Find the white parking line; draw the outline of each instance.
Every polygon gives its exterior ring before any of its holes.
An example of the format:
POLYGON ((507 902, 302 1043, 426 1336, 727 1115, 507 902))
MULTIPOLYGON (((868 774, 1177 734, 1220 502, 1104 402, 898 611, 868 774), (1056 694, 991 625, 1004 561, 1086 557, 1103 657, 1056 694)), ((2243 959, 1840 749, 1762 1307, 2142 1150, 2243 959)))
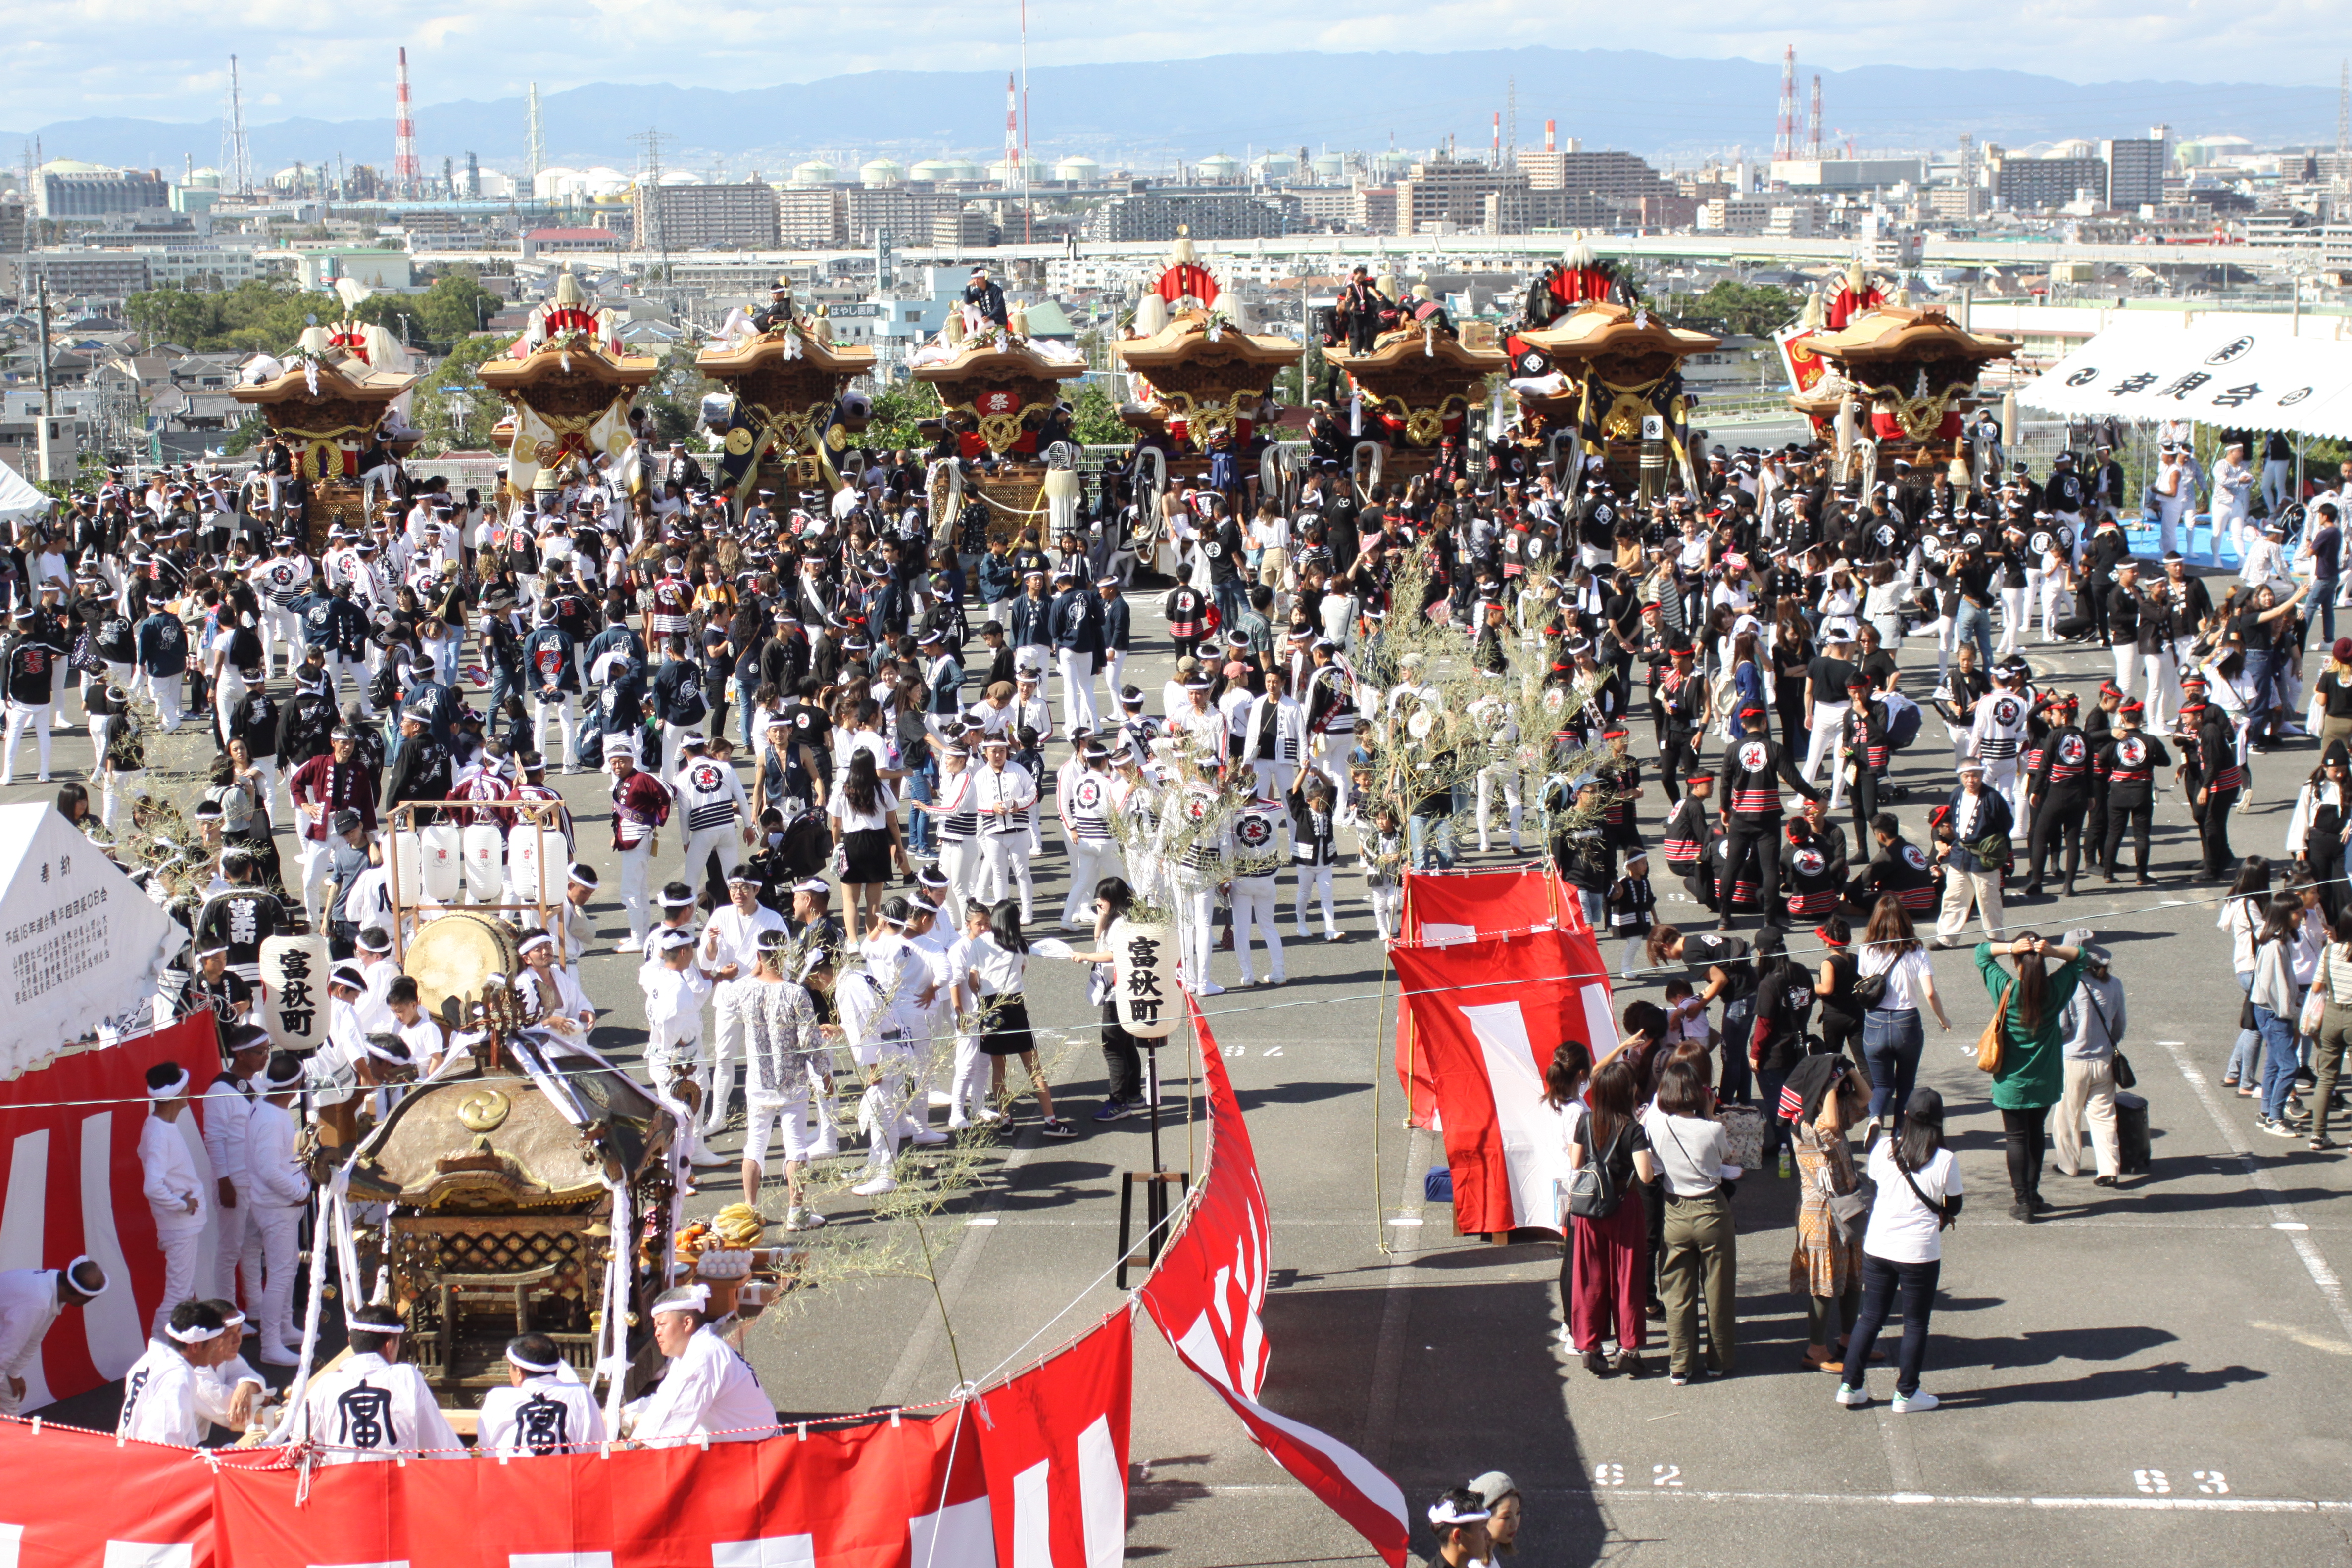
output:
POLYGON ((2297 1254, 2348 1337, 2352 1337, 2352 1301, 2347 1301, 2345 1287, 2307 1234, 2309 1227, 2283 1197, 2283 1190, 2270 1167, 2258 1161, 2228 1116, 2217 1090, 2187 1056, 2181 1041, 2160 1040, 2155 1043, 2165 1048, 2197 1095, 2222 1139, 2243 1165, 2252 1184, 2263 1193, 2273 1215, 2273 1228, 2288 1234, 2297 1254))

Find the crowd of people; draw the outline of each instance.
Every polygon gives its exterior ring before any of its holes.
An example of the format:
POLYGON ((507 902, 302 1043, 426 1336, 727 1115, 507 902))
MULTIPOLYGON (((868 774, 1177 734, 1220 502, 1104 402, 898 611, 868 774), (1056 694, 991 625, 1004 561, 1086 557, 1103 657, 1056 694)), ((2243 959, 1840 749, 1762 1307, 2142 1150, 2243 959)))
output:
MULTIPOLYGON (((257 1334, 264 1365, 289 1358, 290 1222, 310 1194, 287 1176, 289 1106, 362 1096, 460 1065, 468 1031, 423 1009, 394 937, 466 895, 395 886, 394 832, 499 827, 499 881, 542 1026, 583 1038, 606 1016, 582 984, 598 907, 617 900, 643 996, 644 1073, 679 1114, 698 1172, 739 1164, 747 1203, 784 1184, 786 1228, 822 1226, 811 1163, 839 1153, 845 1085, 868 1148, 857 1196, 893 1191, 901 1152, 1007 1117, 1006 1062, 1025 1063, 1045 1138, 1077 1136, 1045 1079, 1024 987, 1033 958, 1105 967, 1108 925, 1139 900, 1178 911, 1188 990, 1287 982, 1284 938, 1346 941, 1358 892, 1376 936, 1396 934, 1401 876, 1454 865, 1462 843, 1538 840, 1633 978, 1672 973, 1664 1003, 1633 1002, 1614 1050, 1562 1045, 1549 1080, 1580 1180, 1562 1271, 1564 1334, 1591 1371, 1637 1373, 1654 1315, 1676 1383, 1734 1370, 1738 1319, 1727 1108, 1760 1103, 1761 1167, 1796 1182, 1792 1282, 1812 1307, 1806 1353, 1858 1405, 1879 1326, 1901 1310, 1897 1409, 1932 1408, 1918 1382, 1940 1242, 1961 1195, 1937 1095, 1916 1082, 1927 1014, 1952 1026, 1927 954, 1966 939, 2000 1019, 1990 1065, 2016 1219, 2040 1215, 2045 1134, 2063 1168, 2117 1182, 2123 990, 2087 931, 2052 942, 2016 929, 2015 905, 2076 895, 2078 877, 2174 872, 2234 881, 2222 914, 2248 1010, 2229 1082, 2321 1149, 2352 1007, 2352 925, 2342 897, 2352 637, 2304 679, 2309 626, 2332 630, 2343 498, 2319 499, 2291 557, 2273 517, 2220 598, 2175 551, 2137 561, 2124 532, 2137 506, 2169 526, 2203 478, 2175 444, 2137 498, 2106 447, 1974 473, 1896 464, 1888 482, 1843 487, 1823 450, 1710 451, 1690 482, 1638 496, 1506 435, 1483 449, 1450 440, 1434 471, 1359 494, 1328 458, 1289 496, 1236 468, 1173 499, 1163 541, 1145 539, 1133 471, 1115 465, 1063 531, 936 517, 911 453, 848 454, 836 495, 731 501, 677 443, 634 495, 599 461, 502 505, 380 460, 366 517, 324 525, 304 489, 172 468, 96 485, 0 551, 9 602, 3 784, 28 731, 46 781, 53 731, 78 708, 94 758, 58 808, 122 858, 185 931, 167 1000, 220 1016, 226 1059, 213 1084, 150 1083, 158 1123, 194 1107, 220 1181, 202 1192, 160 1133, 146 1174, 169 1275, 148 1379, 124 1416, 143 1436, 233 1405, 219 1341, 257 1334), (334 956, 329 1044, 307 1062, 271 1055, 254 1010, 262 942, 297 930, 325 933, 334 956), (1576 695, 1547 752, 1419 783, 1381 764, 1427 723, 1498 736, 1514 679, 1576 695), (2253 755, 2309 732, 2329 743, 2294 814, 2285 887, 2228 838, 2253 755), (1934 712, 1958 779, 1913 836, 1893 773, 1934 712), (2153 804, 2169 770, 2200 825, 2194 868, 2151 865, 2153 804), (2023 651, 2062 640, 2114 650, 2113 676, 2083 695, 2038 676, 2023 651), (185 821, 147 786, 156 746, 193 745, 209 782, 185 821), (555 779, 593 767, 608 774, 611 843, 586 850, 555 779), (1173 579, 1148 593, 1176 659, 1164 685, 1140 676, 1136 572, 1148 563, 1173 579), (1719 928, 1690 932, 1658 918, 1654 855, 1719 928), (192 1234, 242 1210, 218 1279, 195 1279, 192 1234), (1399 652, 1402 619, 1452 628, 1452 653, 1399 652), (1908 694, 1899 655, 1912 640, 1935 646, 1934 681, 1908 694), (1630 752, 1638 677, 1657 760, 1630 752), (1067 888, 1038 910, 1041 857, 1067 888), (740 1158, 715 1151, 742 1105, 740 1158)), ((1142 1110, 1138 1050, 1103 1002, 1104 1122, 1142 1110)), ((397 1365, 398 1322, 352 1322, 354 1351, 397 1365)), ((695 1357, 701 1303, 674 1302, 677 1349, 695 1357)), ((519 1339, 516 1386, 555 1374, 519 1339)), ((59 1309, 89 1295, 71 1269, 45 1289, 59 1309)))

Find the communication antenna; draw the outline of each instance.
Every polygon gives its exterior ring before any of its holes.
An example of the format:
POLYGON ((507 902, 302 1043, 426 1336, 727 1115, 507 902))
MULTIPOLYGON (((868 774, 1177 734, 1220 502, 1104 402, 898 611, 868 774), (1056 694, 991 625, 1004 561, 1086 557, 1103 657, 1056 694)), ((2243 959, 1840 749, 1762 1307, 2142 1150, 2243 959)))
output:
POLYGON ((225 118, 222 160, 225 189, 237 195, 250 195, 251 186, 250 158, 246 127, 242 110, 240 81, 237 57, 234 55, 228 58, 230 67, 227 111, 225 118))
POLYGON ((1796 81, 1796 57, 1792 42, 1785 47, 1774 155, 1775 159, 1784 161, 1794 157, 1796 81))
POLYGON ((656 249, 661 256, 662 279, 666 287, 669 279, 669 257, 665 226, 661 216, 661 151, 665 138, 658 129, 653 127, 627 138, 643 148, 643 171, 640 176, 646 195, 642 205, 646 227, 651 231, 635 237, 637 249, 656 249))
POLYGON ((529 84, 527 102, 526 151, 527 176, 534 195, 536 178, 545 166, 545 151, 542 118, 538 87, 535 81, 529 84))
POLYGON ((421 173, 417 157, 405 48, 399 48, 395 87, 395 150, 393 172, 394 185, 404 195, 414 195, 421 181, 421 173))

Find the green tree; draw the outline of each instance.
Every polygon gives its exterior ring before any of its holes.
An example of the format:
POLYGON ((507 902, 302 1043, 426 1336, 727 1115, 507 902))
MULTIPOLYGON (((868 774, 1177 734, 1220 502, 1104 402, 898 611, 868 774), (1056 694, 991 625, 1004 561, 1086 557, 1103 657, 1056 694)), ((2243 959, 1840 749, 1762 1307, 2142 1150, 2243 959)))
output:
POLYGON ((482 288, 469 273, 453 272, 436 279, 422 294, 407 298, 402 304, 415 314, 425 338, 443 350, 486 329, 488 321, 505 301, 482 288))
POLYGON ((483 333, 462 336, 447 355, 425 371, 413 401, 414 421, 425 437, 419 449, 430 456, 454 449, 477 450, 489 447, 492 429, 506 412, 502 400, 481 384, 477 374, 481 363, 501 352, 508 341, 500 334, 483 333))
POLYGON ((876 393, 872 399, 872 419, 865 437, 867 444, 898 448, 919 448, 925 444, 918 426, 920 421, 940 417, 943 408, 934 384, 910 380, 876 393))
POLYGON ((1127 446, 1134 435, 1118 418, 1118 406, 1097 382, 1090 378, 1083 384, 1072 402, 1074 435, 1081 444, 1127 446))
POLYGON ((1794 321, 1803 305, 1800 298, 1786 289, 1769 285, 1749 285, 1725 279, 1688 302, 1689 320, 1735 334, 1765 336, 1794 321))

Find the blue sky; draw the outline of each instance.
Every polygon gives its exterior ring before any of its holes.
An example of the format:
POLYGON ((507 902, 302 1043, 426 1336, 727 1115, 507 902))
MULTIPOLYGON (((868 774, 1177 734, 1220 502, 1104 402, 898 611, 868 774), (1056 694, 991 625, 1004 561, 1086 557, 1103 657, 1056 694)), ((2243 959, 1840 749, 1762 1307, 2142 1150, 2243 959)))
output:
MULTIPOLYGON (((603 79, 742 89, 881 68, 1006 68, 1018 61, 1015 3, 942 6, 877 0, 855 6, 773 7, 649 0, 478 0, 462 9, 257 0, 221 10, 162 0, 31 0, 9 7, 11 101, 0 116, 17 130, 95 114, 196 121, 218 114, 231 51, 242 58, 250 122, 308 115, 334 120, 389 113, 394 48, 407 45, 417 104, 509 96, 535 78, 545 91, 603 79)), ((2158 14, 2119 0, 1988 0, 1947 15, 1845 0, 1777 1, 1741 10, 1726 30, 1726 6, 1690 0, 1654 0, 1639 7, 1562 7, 1529 0, 1444 0, 1407 8, 1371 0, 1269 0, 1213 10, 1034 0, 1029 8, 1032 64, 1070 64, 1286 49, 1422 49, 1544 44, 1773 60, 1793 41, 1804 67, 1842 68, 1869 63, 2010 68, 2081 81, 2144 79, 2332 86, 2352 32, 2352 0, 2176 0, 2158 14)))

